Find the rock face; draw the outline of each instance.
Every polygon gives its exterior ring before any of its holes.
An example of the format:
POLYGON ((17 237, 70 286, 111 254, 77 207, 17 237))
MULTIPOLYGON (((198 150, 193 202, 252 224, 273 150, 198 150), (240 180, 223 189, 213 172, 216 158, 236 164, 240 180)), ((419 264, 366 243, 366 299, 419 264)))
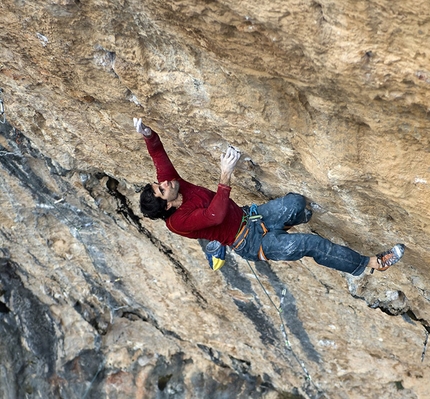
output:
POLYGON ((0 398, 219 398, 429 398, 430 362, 426 352, 430 320, 430 219, 430 107, 430 9, 427 1, 372 0, 359 2, 331 1, 156 1, 2 0, 0 7, 0 79, 6 122, 0 125, 0 398), (140 218, 137 193, 145 182, 154 180, 155 173, 142 139, 134 132, 132 118, 136 116, 158 131, 178 171, 187 180, 216 189, 219 155, 230 142, 243 152, 233 183, 232 197, 241 205, 263 202, 293 190, 308 196, 315 204, 312 222, 292 232, 313 232, 370 255, 403 241, 407 246, 404 261, 386 272, 354 278, 315 264, 310 258, 295 262, 246 263, 229 251, 226 266, 217 273, 208 268, 199 242, 172 235, 162 223, 140 218), (280 315, 291 346, 284 344, 280 315))

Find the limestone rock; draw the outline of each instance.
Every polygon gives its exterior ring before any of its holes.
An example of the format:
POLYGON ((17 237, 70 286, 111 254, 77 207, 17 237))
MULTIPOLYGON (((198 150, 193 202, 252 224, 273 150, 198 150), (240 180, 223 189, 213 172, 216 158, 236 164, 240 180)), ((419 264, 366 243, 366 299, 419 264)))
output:
POLYGON ((7 123, 0 125, 0 368, 0 398, 301 398, 429 398, 430 370, 426 344, 430 327, 430 226, 429 45, 430 11, 426 1, 369 0, 365 2, 325 1, 156 1, 2 0, 0 7, 0 86, 7 123), (173 235, 162 224, 141 218, 138 208, 139 188, 156 176, 142 138, 134 132, 132 118, 137 116, 159 133, 177 169, 185 179, 215 189, 218 178, 218 159, 228 143, 240 148, 243 155, 233 181, 232 197, 240 204, 259 203, 291 191, 303 193, 313 202, 314 216, 310 224, 295 231, 316 233, 370 255, 401 241, 407 245, 404 261, 386 272, 354 278, 319 266, 308 259, 296 262, 260 262, 251 265, 277 307, 283 297, 282 314, 292 351, 285 347, 278 310, 273 307, 246 262, 229 252, 227 265, 217 274, 208 268, 200 243, 173 235))

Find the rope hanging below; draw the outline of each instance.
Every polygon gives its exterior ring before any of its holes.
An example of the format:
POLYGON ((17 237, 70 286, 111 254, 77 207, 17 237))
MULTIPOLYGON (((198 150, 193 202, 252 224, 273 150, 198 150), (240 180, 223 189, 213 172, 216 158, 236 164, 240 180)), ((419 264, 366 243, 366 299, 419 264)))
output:
POLYGON ((297 355, 294 351, 288 338, 287 332, 286 328, 285 323, 282 317, 282 307, 284 300, 286 292, 286 288, 283 288, 279 307, 274 303, 271 297, 261 282, 258 276, 250 264, 248 260, 246 260, 247 264, 261 287, 280 317, 281 325, 280 327, 286 349, 291 353, 304 372, 306 380, 310 382, 317 391, 318 392, 318 397, 320 397, 319 395, 325 395, 325 393, 319 389, 313 381, 310 375, 303 362, 297 355))

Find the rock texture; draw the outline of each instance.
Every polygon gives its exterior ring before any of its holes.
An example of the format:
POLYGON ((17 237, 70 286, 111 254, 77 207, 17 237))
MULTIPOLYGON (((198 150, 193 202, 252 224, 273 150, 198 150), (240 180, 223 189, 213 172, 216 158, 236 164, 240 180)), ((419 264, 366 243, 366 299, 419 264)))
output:
POLYGON ((430 365, 426 352, 430 320, 430 222, 429 99, 430 87, 430 9, 427 1, 309 1, 249 0, 245 1, 59 0, 2 0, 0 7, 0 84, 7 123, 0 125, 0 398, 230 398, 429 398, 430 365), (217 183, 219 155, 230 142, 244 153, 234 178, 232 196, 239 204, 259 203, 291 191, 303 193, 314 202, 314 218, 298 231, 313 232, 369 255, 402 241, 408 247, 402 263, 386 272, 352 278, 307 260, 289 262, 247 264, 229 252, 227 265, 217 273, 208 268, 199 242, 171 235, 161 223, 141 219, 138 209, 139 187, 156 176, 142 140, 133 130, 132 117, 139 116, 160 134, 173 161, 183 178, 215 189, 217 183), (281 314, 292 349, 287 348, 280 328, 281 314))

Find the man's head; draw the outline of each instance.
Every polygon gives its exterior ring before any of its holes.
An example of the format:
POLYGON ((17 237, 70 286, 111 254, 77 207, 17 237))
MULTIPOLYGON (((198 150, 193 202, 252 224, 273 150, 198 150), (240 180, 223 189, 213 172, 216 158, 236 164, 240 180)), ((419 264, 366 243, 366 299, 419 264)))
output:
POLYGON ((166 181, 159 183, 147 184, 142 191, 140 198, 140 209, 144 216, 153 219, 167 219, 176 209, 178 203, 179 187, 179 182, 174 180, 172 181, 166 181))

